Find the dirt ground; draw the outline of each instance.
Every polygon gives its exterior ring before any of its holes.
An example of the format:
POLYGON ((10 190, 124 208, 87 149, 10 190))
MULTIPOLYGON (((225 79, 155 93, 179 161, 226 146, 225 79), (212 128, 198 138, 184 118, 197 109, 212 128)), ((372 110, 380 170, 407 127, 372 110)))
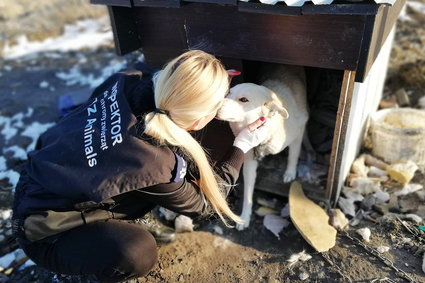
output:
MULTIPOLYGON (((224 226, 216 218, 199 222, 194 232, 178 234, 177 240, 171 244, 158 247, 159 261, 147 276, 139 279, 139 282, 348 282, 410 282, 403 275, 408 275, 412 282, 425 282, 425 274, 422 270, 422 259, 424 251, 424 234, 413 235, 398 219, 382 219, 377 222, 363 220, 355 227, 349 228, 346 233, 338 233, 336 245, 329 252, 321 254, 313 250, 292 224, 281 233, 279 239, 263 226, 263 217, 254 214, 249 228, 241 232, 224 226), (371 241, 367 243, 357 241, 358 236, 353 230, 368 226, 372 232, 371 241), (313 256, 308 261, 291 264, 287 261, 291 255, 303 251, 313 256), (373 250, 380 246, 388 246, 391 250, 377 257, 373 250)), ((0 97, 1 105, 0 116, 11 116, 32 107, 34 112, 30 119, 44 123, 56 121, 58 117, 57 99, 61 94, 82 89, 89 91, 88 87, 75 84, 68 84, 57 76, 57 72, 66 72, 78 64, 83 74, 98 76, 101 68, 114 62, 127 64, 131 62, 140 55, 135 53, 124 57, 115 56, 112 44, 95 50, 82 50, 54 55, 42 54, 33 59, 13 60, 0 59, 0 97), (42 81, 48 81, 49 87, 40 87, 42 81)), ((425 19, 424 12, 419 12, 408 7, 407 12, 412 21, 399 21, 385 88, 385 95, 389 96, 399 89, 404 87, 414 106, 425 93, 425 19)), ((96 282, 86 277, 70 276, 51 273, 35 265, 24 268, 16 269, 10 274, 0 274, 0 282, 96 282)), ((0 32, 1 38, 11 38, 11 29, 2 24, 12 19, 17 23, 24 20, 24 12, 20 13, 22 7, 7 13, 0 13, 0 32)), ((13 194, 7 180, 0 181, 0 209, 10 208, 13 194)), ((13 29, 13 33, 31 33, 32 38, 46 38, 57 34, 56 24, 52 32, 45 28, 36 36, 32 29, 13 29)), ((230 202, 236 211, 240 211, 242 193, 239 189, 230 195, 230 202)), ((256 192, 254 198, 276 199, 282 203, 286 203, 288 199, 262 192, 256 192)), ((26 146, 31 142, 28 138, 16 135, 7 143, 26 146)), ((6 156, 8 168, 18 170, 23 161, 6 156)), ((90 15, 85 14, 80 17, 96 17, 107 14, 104 10, 90 15)), ((417 182, 425 184, 423 175, 419 174, 415 177, 417 182)), ((39 11, 31 6, 31 14, 46 13, 43 9, 39 11)), ((2 148, 6 145, 6 141, 0 139, 0 144, 2 148)), ((411 198, 404 201, 417 205, 411 198)), ((256 202, 253 211, 260 206, 256 202)), ((419 0, 424 5, 425 0, 419 0)))

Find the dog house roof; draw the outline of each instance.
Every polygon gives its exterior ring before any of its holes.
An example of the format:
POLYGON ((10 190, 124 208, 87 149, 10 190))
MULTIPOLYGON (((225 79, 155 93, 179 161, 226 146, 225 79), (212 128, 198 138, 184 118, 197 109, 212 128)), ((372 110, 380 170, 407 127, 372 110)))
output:
POLYGON ((307 0, 286 0, 274 3, 278 0, 261 0, 275 5, 264 4, 257 0, 244 1, 230 0, 91 0, 91 4, 106 4, 109 8, 117 53, 122 55, 141 48, 150 64, 157 67, 188 49, 200 49, 224 58, 242 59, 334 69, 356 71, 356 81, 362 83, 390 32, 406 0, 331 0, 316 0, 305 2, 307 0), (383 1, 392 5, 375 3, 383 1), (331 2, 329 5, 318 5, 331 2))
MULTIPOLYGON (((102 4, 127 7, 138 6, 165 7, 179 7, 186 2, 192 2, 209 3, 216 4, 239 5, 244 6, 243 2, 244 3, 264 5, 273 5, 282 6, 299 7, 310 4, 317 5, 327 5, 331 4, 335 2, 339 4, 336 5, 347 4, 353 4, 357 5, 361 3, 363 4, 371 2, 368 0, 348 0, 344 1, 332 0, 239 0, 170 0, 91 0, 91 3, 96 4, 102 4)), ((380 4, 386 4, 393 5, 397 0, 374 0, 375 3, 380 4)), ((264 10, 268 8, 263 7, 264 10)))

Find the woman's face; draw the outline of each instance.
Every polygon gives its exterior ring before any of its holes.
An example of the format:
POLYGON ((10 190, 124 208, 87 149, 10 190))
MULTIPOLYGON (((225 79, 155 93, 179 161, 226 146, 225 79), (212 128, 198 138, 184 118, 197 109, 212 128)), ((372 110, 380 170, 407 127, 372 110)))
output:
POLYGON ((189 130, 195 131, 203 129, 208 123, 214 119, 217 114, 218 109, 212 113, 208 115, 203 117, 198 120, 190 127, 185 130, 189 130))

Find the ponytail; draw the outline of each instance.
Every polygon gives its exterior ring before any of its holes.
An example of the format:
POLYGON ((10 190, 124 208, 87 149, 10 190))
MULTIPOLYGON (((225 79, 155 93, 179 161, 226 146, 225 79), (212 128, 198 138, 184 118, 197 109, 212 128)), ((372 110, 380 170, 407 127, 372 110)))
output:
POLYGON ((145 133, 156 139, 160 145, 172 145, 183 149, 196 164, 200 175, 199 186, 202 192, 214 210, 228 227, 229 226, 224 215, 238 223, 243 223, 242 219, 231 211, 224 195, 220 189, 216 176, 201 145, 191 136, 187 129, 200 118, 216 112, 228 89, 228 75, 221 63, 213 56, 202 51, 194 50, 185 53, 168 63, 165 67, 154 79, 156 108, 164 110, 162 114, 154 111, 147 114, 145 118, 145 133))

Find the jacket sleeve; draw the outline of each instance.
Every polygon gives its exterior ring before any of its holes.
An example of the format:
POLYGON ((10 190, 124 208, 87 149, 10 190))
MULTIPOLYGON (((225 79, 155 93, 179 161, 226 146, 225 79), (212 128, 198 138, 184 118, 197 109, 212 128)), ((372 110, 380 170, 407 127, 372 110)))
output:
MULTIPOLYGON (((161 184, 141 189, 138 190, 146 200, 175 212, 181 214, 194 218, 195 217, 208 215, 211 211, 210 207, 204 195, 195 181, 188 178, 184 178, 176 182, 161 184)), ((215 168, 219 176, 225 184, 221 186, 224 190, 224 193, 227 195, 232 187, 236 183, 243 160, 244 155, 240 149, 233 147, 222 161, 216 164, 215 168)))

